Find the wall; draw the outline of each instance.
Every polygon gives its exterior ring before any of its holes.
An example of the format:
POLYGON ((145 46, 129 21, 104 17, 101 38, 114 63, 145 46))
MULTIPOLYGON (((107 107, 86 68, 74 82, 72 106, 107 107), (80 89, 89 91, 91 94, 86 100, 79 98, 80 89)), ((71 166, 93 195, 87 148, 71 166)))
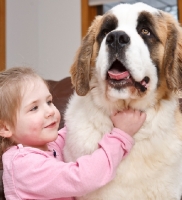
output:
POLYGON ((29 66, 35 69, 42 76, 46 79, 59 80, 69 75, 69 70, 74 58, 75 53, 81 42, 81 5, 80 0, 10 0, 6 0, 6 69, 15 66, 29 66))

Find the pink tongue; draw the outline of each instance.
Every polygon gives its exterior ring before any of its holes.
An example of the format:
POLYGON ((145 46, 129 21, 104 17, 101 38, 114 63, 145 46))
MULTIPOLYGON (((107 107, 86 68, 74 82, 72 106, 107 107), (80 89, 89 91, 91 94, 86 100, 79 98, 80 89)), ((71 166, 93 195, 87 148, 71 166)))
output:
POLYGON ((112 79, 120 80, 125 78, 129 76, 130 75, 128 71, 122 72, 122 73, 116 70, 111 70, 113 71, 108 71, 109 77, 112 79))

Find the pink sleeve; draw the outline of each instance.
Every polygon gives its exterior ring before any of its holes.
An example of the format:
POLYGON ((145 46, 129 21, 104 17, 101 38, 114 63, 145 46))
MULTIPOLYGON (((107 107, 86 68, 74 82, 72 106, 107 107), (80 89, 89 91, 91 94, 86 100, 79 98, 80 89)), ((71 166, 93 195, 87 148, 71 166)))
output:
POLYGON ((100 148, 96 150, 93 154, 80 157, 76 162, 65 163, 52 158, 46 158, 45 156, 38 154, 29 154, 25 156, 19 155, 15 158, 12 164, 13 171, 14 177, 14 184, 16 188, 18 195, 23 199, 48 199, 77 196, 81 196, 93 191, 104 185, 114 178, 117 166, 118 166, 122 158, 131 148, 133 144, 133 140, 130 136, 123 132, 118 129, 114 128, 111 134, 106 134, 103 138, 99 144, 100 148))

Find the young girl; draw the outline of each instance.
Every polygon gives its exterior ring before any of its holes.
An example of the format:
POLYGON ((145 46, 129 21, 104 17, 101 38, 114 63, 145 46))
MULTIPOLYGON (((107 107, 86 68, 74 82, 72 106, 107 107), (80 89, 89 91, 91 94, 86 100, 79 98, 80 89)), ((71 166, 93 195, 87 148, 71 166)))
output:
POLYGON ((52 199, 69 200, 76 196, 82 196, 97 189, 112 180, 115 175, 117 167, 124 156, 129 152, 132 147, 134 142, 132 136, 139 130, 146 118, 145 113, 129 109, 111 116, 111 119, 115 128, 109 133, 105 134, 98 145, 98 149, 92 154, 78 158, 76 162, 65 163, 63 160, 63 150, 66 134, 66 127, 57 132, 60 120, 60 114, 52 102, 52 96, 45 81, 35 73, 32 69, 23 67, 9 69, 0 73, 0 127, 1 145, 3 164, 3 181, 6 200, 15 200, 19 199, 28 200, 48 200, 52 199))

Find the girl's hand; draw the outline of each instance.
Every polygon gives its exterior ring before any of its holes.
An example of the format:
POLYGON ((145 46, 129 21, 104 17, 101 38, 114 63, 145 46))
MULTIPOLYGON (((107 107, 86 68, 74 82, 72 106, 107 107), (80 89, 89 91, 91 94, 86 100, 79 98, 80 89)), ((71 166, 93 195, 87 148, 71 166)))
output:
POLYGON ((138 132, 138 131, 141 127, 146 119, 146 113, 138 110, 136 110, 129 108, 111 115, 111 119, 113 123, 114 127, 118 128, 125 132, 131 136, 138 132))

